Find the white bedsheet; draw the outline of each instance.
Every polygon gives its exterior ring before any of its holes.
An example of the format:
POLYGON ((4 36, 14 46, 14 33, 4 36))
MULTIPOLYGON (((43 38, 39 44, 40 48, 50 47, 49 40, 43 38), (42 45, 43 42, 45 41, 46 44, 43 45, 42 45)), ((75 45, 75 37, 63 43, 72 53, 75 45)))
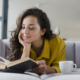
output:
POLYGON ((13 73, 0 73, 0 80, 41 80, 39 78, 29 75, 25 74, 21 74, 13 73))

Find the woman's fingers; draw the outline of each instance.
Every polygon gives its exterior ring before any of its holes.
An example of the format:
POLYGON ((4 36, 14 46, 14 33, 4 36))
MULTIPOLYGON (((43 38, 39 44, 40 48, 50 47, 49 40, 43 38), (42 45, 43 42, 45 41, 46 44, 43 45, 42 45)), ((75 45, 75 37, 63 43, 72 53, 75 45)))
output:
POLYGON ((35 62, 39 65, 40 64, 46 64, 45 60, 39 60, 41 61, 37 61, 35 62))
POLYGON ((47 65, 45 64, 38 64, 40 65, 34 68, 33 67, 33 71, 35 71, 41 73, 46 73, 47 67, 47 65))
POLYGON ((34 71, 38 71, 38 67, 35 67, 31 70, 34 71))
POLYGON ((20 30, 18 38, 20 43, 22 44, 22 37, 21 32, 20 30))
POLYGON ((45 65, 40 65, 37 67, 47 69, 47 66, 45 65))

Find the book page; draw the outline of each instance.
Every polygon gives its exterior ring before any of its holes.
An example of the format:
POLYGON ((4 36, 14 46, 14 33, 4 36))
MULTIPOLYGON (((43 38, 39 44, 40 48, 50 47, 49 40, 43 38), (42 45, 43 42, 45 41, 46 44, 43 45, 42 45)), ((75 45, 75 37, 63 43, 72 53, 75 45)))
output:
POLYGON ((56 76, 61 74, 62 73, 57 73, 57 75, 56 74, 56 73, 49 74, 45 74, 39 75, 36 73, 26 71, 25 74, 26 74, 36 77, 41 79, 39 80, 45 80, 54 76, 56 76))
MULTIPOLYGON (((25 73, 32 76, 40 78, 40 80, 45 80, 54 76, 56 76, 56 74, 55 73, 49 74, 45 74, 39 75, 36 73, 26 71, 25 73)), ((58 73, 59 75, 61 74, 59 73, 58 73)))
POLYGON ((2 57, 0 57, 0 59, 4 61, 5 65, 6 64, 10 63, 10 61, 2 57))
POLYGON ((0 60, 0 70, 5 69, 5 65, 3 61, 2 63, 0 60))
POLYGON ((41 80, 45 80, 54 76, 55 76, 61 75, 61 73, 57 73, 58 74, 56 75, 56 73, 52 73, 53 74, 44 74, 40 76, 40 78, 41 80))
POLYGON ((26 74, 36 77, 40 78, 40 76, 38 74, 31 72, 26 71, 25 74, 26 74))

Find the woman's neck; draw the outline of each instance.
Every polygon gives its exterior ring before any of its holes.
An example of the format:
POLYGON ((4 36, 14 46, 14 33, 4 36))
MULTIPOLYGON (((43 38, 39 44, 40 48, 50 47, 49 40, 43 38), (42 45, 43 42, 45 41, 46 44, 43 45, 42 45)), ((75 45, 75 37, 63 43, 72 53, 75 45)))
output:
POLYGON ((42 49, 44 42, 44 41, 45 40, 41 39, 37 41, 33 43, 32 42, 32 47, 33 47, 35 51, 38 51, 42 49))

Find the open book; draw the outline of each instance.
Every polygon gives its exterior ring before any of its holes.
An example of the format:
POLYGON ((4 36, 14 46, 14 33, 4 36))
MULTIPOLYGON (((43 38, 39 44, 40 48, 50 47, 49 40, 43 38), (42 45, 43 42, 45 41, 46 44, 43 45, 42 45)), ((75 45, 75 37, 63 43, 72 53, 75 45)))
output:
POLYGON ((24 73, 26 71, 31 71, 33 67, 39 66, 35 63, 35 61, 30 58, 27 57, 23 59, 19 59, 11 62, 8 60, 2 57, 0 57, 0 60, 3 60, 1 61, 0 62, 0 70, 4 72, 11 72, 20 73, 24 73))
MULTIPOLYGON (((0 68, 1 72, 0 73, 5 73, 4 74, 8 75, 9 74, 9 78, 11 73, 13 75, 14 75, 18 76, 19 74, 25 75, 26 76, 27 74, 27 78, 29 74, 29 77, 36 78, 31 80, 45 80, 51 77, 57 76, 56 75, 56 74, 56 73, 55 73, 51 74, 45 74, 39 75, 36 73, 30 72, 28 72, 32 70, 32 68, 38 66, 35 62, 35 61, 27 57, 25 59, 21 59, 10 62, 10 61, 4 58, 0 57, 0 60, 3 60, 1 61, 0 62, 0 68), (10 72, 10 74, 9 73, 8 74, 7 74, 4 72, 10 72), (13 73, 14 73, 15 74, 13 74, 13 73)), ((59 73, 57 73, 58 74, 58 75, 62 75, 59 73)), ((22 75, 20 75, 20 76, 21 76, 22 75)))

